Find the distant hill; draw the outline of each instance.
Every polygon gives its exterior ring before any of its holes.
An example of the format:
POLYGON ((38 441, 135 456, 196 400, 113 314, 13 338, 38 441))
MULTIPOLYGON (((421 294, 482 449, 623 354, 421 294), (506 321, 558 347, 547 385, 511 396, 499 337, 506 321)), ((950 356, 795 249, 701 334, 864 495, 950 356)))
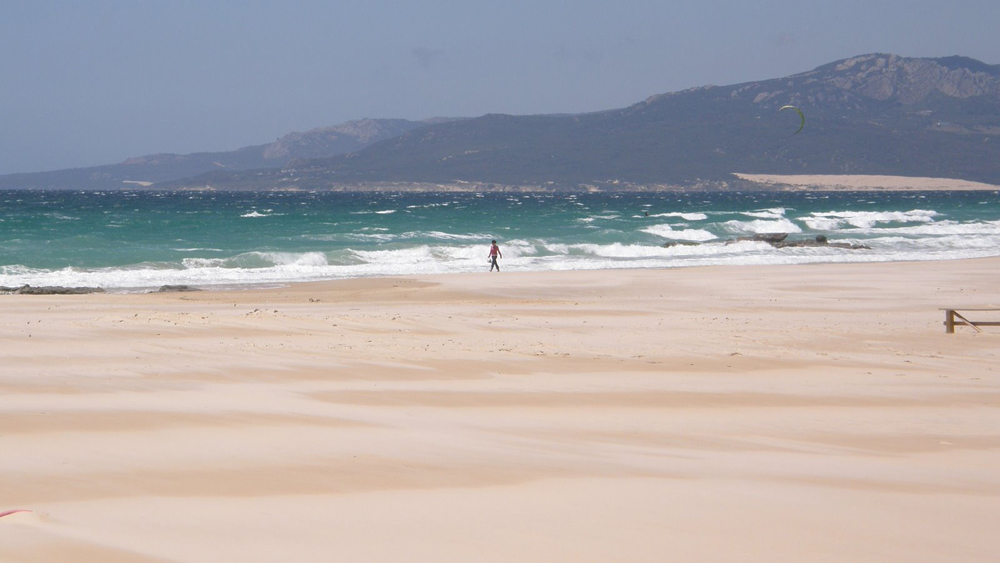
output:
POLYGON ((295 132, 284 136, 272 143, 245 147, 234 151, 185 154, 157 154, 131 158, 117 164, 35 173, 0 175, 0 188, 105 189, 113 189, 151 183, 158 183, 196 176, 209 172, 282 167, 294 158, 322 158, 359 150, 372 143, 394 137, 418 127, 447 120, 412 121, 401 119, 363 119, 332 126, 314 129, 303 133, 295 132))
POLYGON ((889 54, 869 54, 835 62, 792 76, 728 86, 708 86, 652 97, 626 108, 586 114, 518 116, 491 114, 480 118, 429 125, 373 144, 361 150, 332 158, 294 159, 280 169, 247 173, 220 171, 168 186, 209 186, 219 188, 279 188, 287 186, 325 188, 412 183, 449 184, 467 183, 551 187, 654 185, 739 185, 731 173, 786 174, 866 174, 945 177, 1000 184, 1000 67, 964 57, 907 58, 889 54), (794 112, 778 112, 785 103, 799 106, 807 117, 804 131, 794 135, 800 120, 794 112))
POLYGON ((286 136, 275 142, 224 153, 146 156, 107 166, 43 173, 0 176, 0 187, 106 188, 128 186, 122 182, 153 182, 155 188, 280 189, 314 189, 401 188, 407 185, 497 187, 515 186, 549 189, 682 186, 737 187, 748 185, 732 174, 859 174, 939 177, 1000 184, 1000 67, 965 57, 908 58, 890 54, 869 54, 830 63, 801 74, 728 86, 707 86, 655 96, 625 108, 584 114, 518 116, 491 114, 474 119, 413 121, 368 119, 286 136), (778 109, 787 103, 800 107, 806 117, 805 129, 798 135, 799 115, 778 109))

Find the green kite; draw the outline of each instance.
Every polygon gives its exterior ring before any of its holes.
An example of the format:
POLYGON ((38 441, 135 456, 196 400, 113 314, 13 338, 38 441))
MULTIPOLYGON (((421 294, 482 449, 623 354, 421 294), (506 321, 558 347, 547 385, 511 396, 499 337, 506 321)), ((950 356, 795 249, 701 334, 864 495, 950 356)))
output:
POLYGON ((790 105, 785 105, 780 108, 779 112, 784 110, 789 109, 795 110, 799 114, 801 121, 799 129, 794 133, 797 134, 803 130, 805 122, 805 118, 803 112, 798 108, 794 106, 790 105))

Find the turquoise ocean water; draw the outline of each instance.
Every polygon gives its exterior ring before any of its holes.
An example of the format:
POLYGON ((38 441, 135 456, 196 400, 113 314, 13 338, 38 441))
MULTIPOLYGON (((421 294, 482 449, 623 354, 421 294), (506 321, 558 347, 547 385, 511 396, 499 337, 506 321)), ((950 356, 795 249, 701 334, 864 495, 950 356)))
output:
POLYGON ((383 275, 486 272, 489 241, 497 238, 504 255, 501 265, 505 271, 525 271, 684 267, 688 266, 957 259, 1000 255, 1000 192, 812 192, 549 194, 258 192, 147 192, 1 191, 0 196, 0 286, 36 285, 97 286, 114 291, 142 291, 169 283, 221 288, 383 275), (789 232, 789 240, 826 235, 831 242, 866 244, 871 250, 828 248, 775 248, 763 242, 726 242, 763 232, 789 232))

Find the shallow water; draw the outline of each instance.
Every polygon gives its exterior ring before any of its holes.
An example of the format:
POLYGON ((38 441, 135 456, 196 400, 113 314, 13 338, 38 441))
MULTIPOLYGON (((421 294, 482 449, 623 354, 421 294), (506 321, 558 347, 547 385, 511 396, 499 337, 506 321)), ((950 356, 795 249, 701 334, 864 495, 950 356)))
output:
POLYGON ((554 194, 255 192, 143 192, 1 191, 0 196, 0 286, 35 285, 98 286, 114 290, 136 290, 168 284, 221 285, 265 284, 368 276, 486 271, 490 239, 497 239, 504 255, 501 266, 507 271, 682 267, 686 266, 957 259, 1000 255, 1000 192, 810 192, 554 194), (815 247, 777 249, 763 242, 725 242, 762 232, 789 232, 789 240, 826 235, 830 241, 868 245, 870 250, 815 247))

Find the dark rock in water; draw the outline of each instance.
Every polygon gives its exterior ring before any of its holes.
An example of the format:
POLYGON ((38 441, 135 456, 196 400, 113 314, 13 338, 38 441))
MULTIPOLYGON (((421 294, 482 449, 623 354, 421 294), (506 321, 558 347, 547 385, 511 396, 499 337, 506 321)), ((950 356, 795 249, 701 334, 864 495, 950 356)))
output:
POLYGON ((861 244, 839 243, 830 243, 825 235, 817 235, 815 239, 808 239, 793 241, 787 241, 771 244, 777 248, 794 247, 829 247, 850 249, 855 250, 866 249, 870 249, 869 246, 861 244))
POLYGON ((186 285, 164 285, 159 288, 158 292, 186 292, 201 291, 201 289, 194 287, 186 285))
MULTIPOLYGON (((728 240, 723 244, 728 245, 738 242, 744 242, 748 241, 759 242, 766 242, 776 248, 797 247, 826 247, 841 248, 855 250, 866 250, 871 248, 869 246, 862 244, 841 243, 837 242, 831 243, 826 236, 821 234, 816 236, 815 239, 787 240, 788 233, 758 233, 748 237, 740 237, 734 240, 728 240)), ((663 243, 662 247, 667 248, 679 245, 699 245, 699 242, 681 241, 663 243)))
POLYGON ((697 246, 701 243, 693 241, 670 241, 672 242, 667 242, 661 245, 664 248, 668 248, 676 246, 697 246))
POLYGON ((0 293, 30 295, 72 295, 96 293, 105 293, 104 289, 97 287, 73 287, 49 286, 33 287, 29 285, 25 285, 17 288, 4 287, 0 287, 0 293))
POLYGON ((752 237, 748 240, 767 242, 772 243, 782 242, 787 238, 788 234, 786 233, 757 233, 752 237))
POLYGON ((830 243, 825 235, 817 235, 814 239, 792 240, 787 240, 788 233, 759 233, 749 237, 740 237, 734 240, 725 241, 727 245, 736 242, 750 241, 763 242, 767 242, 776 248, 797 247, 829 247, 850 249, 855 250, 866 249, 870 249, 869 246, 861 244, 839 243, 830 243))
POLYGON ((821 242, 811 239, 800 240, 786 241, 778 243, 773 243, 773 246, 777 248, 796 247, 815 247, 828 246, 829 242, 821 242))
POLYGON ((787 233, 757 233, 752 236, 740 237, 734 240, 727 241, 726 244, 731 244, 734 242, 766 242, 772 244, 780 243, 786 239, 788 235, 787 233))

